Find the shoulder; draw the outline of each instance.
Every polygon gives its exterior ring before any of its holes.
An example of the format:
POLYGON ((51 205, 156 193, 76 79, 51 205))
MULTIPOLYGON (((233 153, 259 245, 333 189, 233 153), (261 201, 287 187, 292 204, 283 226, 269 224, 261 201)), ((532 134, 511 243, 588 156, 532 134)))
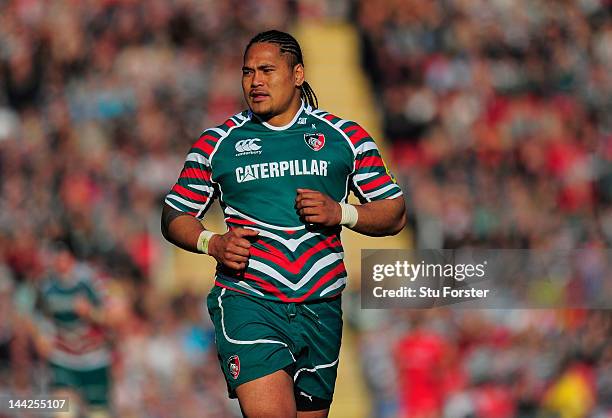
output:
POLYGON ((204 154, 206 157, 210 157, 221 141, 230 135, 234 131, 244 126, 249 120, 250 122, 252 115, 246 110, 234 115, 218 126, 206 129, 199 136, 192 146, 192 152, 196 152, 204 154))
POLYGON ((355 121, 343 118, 321 109, 315 109, 313 110, 309 109, 309 114, 318 119, 324 121, 341 135, 351 144, 351 148, 358 151, 365 143, 373 142, 373 140, 369 133, 358 123, 355 121))

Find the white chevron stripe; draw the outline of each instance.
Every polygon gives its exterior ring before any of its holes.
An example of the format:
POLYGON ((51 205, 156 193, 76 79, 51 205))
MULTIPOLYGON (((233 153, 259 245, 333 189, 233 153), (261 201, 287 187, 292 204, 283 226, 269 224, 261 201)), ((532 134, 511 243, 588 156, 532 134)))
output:
POLYGON ((175 194, 168 194, 165 200, 172 199, 184 205, 196 210, 200 210, 200 209, 202 205, 199 205, 174 195, 175 194))
POLYGON ((261 296, 264 296, 264 294, 258 290, 254 288, 247 283, 243 281, 239 281, 235 284, 244 288, 261 296))
POLYGON ((165 201, 166 205, 167 204, 174 209, 181 212, 183 211, 176 206, 170 201, 166 198, 165 201))
POLYGON ((288 287, 294 291, 299 289, 312 279, 312 277, 324 268, 334 263, 339 260, 342 260, 344 253, 332 253, 322 258, 315 263, 313 265, 309 271, 305 274, 299 282, 293 283, 288 280, 277 271, 271 267, 257 260, 250 259, 248 265, 251 268, 262 273, 263 273, 288 287))
POLYGON ((270 238, 280 243, 293 252, 303 243, 309 239, 318 236, 316 234, 309 232, 299 238, 285 239, 269 231, 258 228, 252 227, 249 228, 259 231, 259 236, 270 238))
POLYGON ((204 156, 203 155, 196 152, 192 152, 187 155, 186 160, 187 161, 195 162, 205 166, 210 166, 209 159, 204 156))
POLYGON ((389 184, 391 185, 388 185, 379 190, 374 191, 370 193, 367 193, 366 196, 371 199, 384 193, 392 189, 397 188, 398 188, 398 186, 394 184, 389 184))
POLYGON ((357 174, 354 176, 354 180, 359 182, 378 175, 381 173, 375 172, 370 172, 368 173, 361 174, 357 174))
POLYGON ((320 296, 323 296, 328 293, 344 285, 347 281, 347 277, 342 277, 337 280, 331 285, 320 292, 320 296))
POLYGON ((333 125, 337 128, 340 128, 343 124, 349 122, 346 120, 342 119, 340 120, 333 125))
POLYGON ((375 143, 371 141, 367 141, 356 148, 356 152, 359 154, 364 153, 371 150, 378 150, 378 148, 375 143))
POLYGON ((204 131, 204 132, 208 131, 212 131, 220 135, 225 136, 226 136, 226 132, 219 128, 209 128, 204 131))
POLYGON ((387 198, 388 199, 393 199, 399 197, 403 195, 403 192, 400 190, 399 192, 387 198))
POLYGON ((209 186, 196 184, 188 184, 188 187, 198 190, 206 192, 210 194, 211 196, 214 192, 214 188, 209 186))
POLYGON ((282 227, 270 224, 260 221, 242 213, 228 205, 226 205, 225 214, 228 215, 232 215, 237 216, 255 223, 264 227, 278 230, 289 231, 293 231, 298 230, 305 229, 305 225, 296 226, 288 227, 282 227))

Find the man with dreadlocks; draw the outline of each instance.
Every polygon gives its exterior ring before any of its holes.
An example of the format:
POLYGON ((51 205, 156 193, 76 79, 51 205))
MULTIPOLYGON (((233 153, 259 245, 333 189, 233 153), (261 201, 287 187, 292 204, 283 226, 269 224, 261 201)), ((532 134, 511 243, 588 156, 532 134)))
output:
POLYGON ((289 34, 273 30, 257 34, 246 47, 242 72, 242 88, 249 109, 233 116, 220 126, 205 130, 189 151, 180 178, 166 197, 162 217, 162 231, 166 239, 185 250, 212 255, 218 262, 214 286, 208 297, 207 306, 215 327, 219 361, 227 382, 230 397, 237 397, 246 417, 324 417, 328 415, 335 384, 342 329, 341 292, 347 281, 340 236, 343 225, 363 234, 377 236, 397 234, 406 223, 402 192, 388 172, 372 139, 359 125, 318 109, 316 95, 305 79, 302 51, 296 40, 289 34), (228 228, 225 234, 205 230, 200 221, 215 198, 219 198, 228 228), (361 205, 347 204, 349 189, 356 193, 361 205))

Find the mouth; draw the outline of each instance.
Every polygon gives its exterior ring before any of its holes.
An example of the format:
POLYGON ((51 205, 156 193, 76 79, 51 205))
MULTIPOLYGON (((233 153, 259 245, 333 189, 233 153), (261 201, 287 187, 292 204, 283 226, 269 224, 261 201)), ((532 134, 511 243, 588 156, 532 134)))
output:
POLYGON ((261 102, 266 99, 269 95, 263 92, 254 91, 256 92, 250 92, 250 96, 255 103, 261 102))

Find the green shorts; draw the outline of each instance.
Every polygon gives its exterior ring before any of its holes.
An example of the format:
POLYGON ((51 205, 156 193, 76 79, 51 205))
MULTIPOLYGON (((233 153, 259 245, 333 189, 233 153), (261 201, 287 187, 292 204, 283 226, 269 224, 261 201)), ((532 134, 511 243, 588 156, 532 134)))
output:
POLYGON ((215 286, 207 297, 207 307, 215 327, 215 333, 219 362, 227 383, 229 396, 235 398, 235 390, 239 385, 283 369, 293 376, 295 393, 331 401, 333 396, 338 364, 342 332, 342 320, 341 297, 308 303, 291 303, 277 302, 259 298, 215 286))
POLYGON ((52 376, 51 386, 55 388, 68 388, 73 390, 78 393, 85 402, 90 405, 103 407, 109 405, 110 375, 110 367, 104 367, 85 371, 75 370, 60 366, 53 363, 49 363, 52 376))

